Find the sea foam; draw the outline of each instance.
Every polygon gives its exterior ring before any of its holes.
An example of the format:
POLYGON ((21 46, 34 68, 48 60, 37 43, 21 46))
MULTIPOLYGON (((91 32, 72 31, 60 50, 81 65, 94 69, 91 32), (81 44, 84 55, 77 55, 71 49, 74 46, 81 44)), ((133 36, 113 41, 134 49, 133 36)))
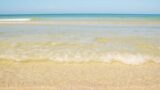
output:
POLYGON ((126 64, 136 65, 143 64, 149 61, 155 62, 156 63, 160 63, 160 57, 156 56, 147 55, 138 53, 120 52, 102 52, 104 53, 99 52, 83 51, 84 52, 79 51, 67 50, 61 50, 37 49, 28 50, 26 51, 22 50, 18 49, 20 50, 6 50, 2 53, 0 54, 0 58, 5 60, 22 61, 33 61, 31 60, 37 61, 42 60, 47 61, 47 60, 51 61, 60 62, 73 62, 77 63, 82 62, 90 62, 94 61, 99 62, 110 63, 115 61, 120 62, 126 64))
POLYGON ((31 19, 29 18, 16 18, 12 19, 0 19, 0 22, 25 22, 23 21, 27 22, 25 21, 31 21, 31 19))

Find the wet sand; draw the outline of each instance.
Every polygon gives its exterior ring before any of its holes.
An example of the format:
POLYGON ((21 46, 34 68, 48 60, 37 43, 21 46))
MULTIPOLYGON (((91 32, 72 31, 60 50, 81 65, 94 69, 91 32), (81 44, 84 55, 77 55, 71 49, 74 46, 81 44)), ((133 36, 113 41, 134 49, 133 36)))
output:
POLYGON ((107 63, 92 62, 78 63, 59 63, 51 61, 28 61, 20 62, 1 60, 0 63, 0 90, 159 90, 160 88, 160 66, 159 64, 151 63, 146 63, 142 65, 128 65, 117 62, 107 63))

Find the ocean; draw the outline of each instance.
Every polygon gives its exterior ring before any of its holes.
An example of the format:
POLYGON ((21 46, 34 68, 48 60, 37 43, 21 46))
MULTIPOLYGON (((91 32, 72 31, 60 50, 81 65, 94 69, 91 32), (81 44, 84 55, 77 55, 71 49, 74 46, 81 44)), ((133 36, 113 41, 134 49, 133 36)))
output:
POLYGON ((126 64, 132 64, 136 65, 143 64, 149 62, 160 63, 160 15, 128 14, 31 14, 27 15, 0 15, 0 60, 25 61, 46 61, 48 60, 58 62, 73 62, 77 63, 82 62, 101 62, 110 63, 114 61, 120 62, 126 64))

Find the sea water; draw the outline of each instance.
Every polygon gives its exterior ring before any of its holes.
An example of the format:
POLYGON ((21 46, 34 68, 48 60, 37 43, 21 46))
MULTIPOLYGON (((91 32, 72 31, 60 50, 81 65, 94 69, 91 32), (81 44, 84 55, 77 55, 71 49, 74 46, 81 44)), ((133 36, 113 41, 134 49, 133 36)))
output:
POLYGON ((158 63, 160 62, 160 15, 140 15, 106 14, 38 14, 36 15, 0 15, 0 60, 26 61, 29 60, 42 60, 46 61, 49 60, 59 62, 87 62, 91 61, 102 62, 111 63, 109 62, 116 61, 121 62, 127 64, 142 64, 149 61, 153 62, 158 63))

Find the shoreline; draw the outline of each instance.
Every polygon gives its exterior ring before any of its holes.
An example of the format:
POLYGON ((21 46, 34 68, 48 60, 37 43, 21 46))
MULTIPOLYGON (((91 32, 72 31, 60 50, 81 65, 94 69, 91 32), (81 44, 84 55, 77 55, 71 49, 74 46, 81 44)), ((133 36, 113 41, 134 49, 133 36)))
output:
POLYGON ((0 21, 1 37, 0 50, 0 90, 107 90, 160 90, 160 61, 159 54, 160 46, 159 48, 160 43, 158 42, 159 34, 160 23, 159 19, 147 19, 147 17, 139 19, 132 18, 130 19, 117 17, 108 19, 103 18, 99 19, 71 18, 62 19, 54 17, 50 19, 41 18, 17 19, 7 19, 4 21, 0 21))

